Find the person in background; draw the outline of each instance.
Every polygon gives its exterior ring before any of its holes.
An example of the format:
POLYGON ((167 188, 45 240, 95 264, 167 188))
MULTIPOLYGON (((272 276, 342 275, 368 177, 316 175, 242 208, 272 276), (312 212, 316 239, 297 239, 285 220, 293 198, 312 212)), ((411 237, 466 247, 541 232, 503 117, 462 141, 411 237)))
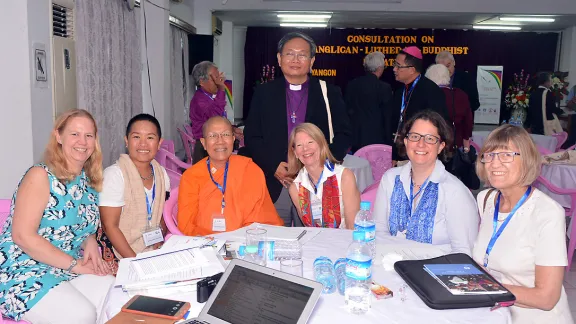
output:
POLYGON ((277 225, 281 226, 283 223, 275 209, 267 189, 263 172, 250 158, 233 154, 234 135, 231 123, 225 117, 212 117, 203 125, 203 136, 200 140, 209 156, 185 171, 180 182, 178 202, 178 228, 183 234, 191 236, 200 235, 206 235, 221 232, 232 231, 256 222, 264 224, 277 225))
POLYGON ((541 157, 536 146, 527 131, 522 128, 506 124, 492 131, 486 139, 476 162, 477 173, 483 182, 489 182, 494 189, 485 190, 479 193, 477 198, 481 221, 479 232, 473 248, 473 259, 516 296, 515 306, 510 307, 513 324, 554 323, 563 324, 574 323, 572 318, 563 284, 564 274, 567 261, 565 211, 558 203, 536 188, 531 186, 540 173, 541 157))
POLYGON ((305 226, 353 229, 355 216, 360 208, 360 193, 357 187, 354 173, 337 162, 330 152, 324 135, 318 127, 310 123, 302 123, 293 130, 289 138, 288 173, 295 178, 289 189, 290 196, 297 209, 300 218, 305 226))
POLYGON ((100 196, 99 208, 102 221, 102 225, 98 232, 98 241, 102 248, 103 254, 105 259, 115 274, 118 267, 118 260, 122 258, 134 257, 139 253, 158 248, 162 245, 164 235, 168 232, 163 217, 164 202, 169 198, 170 180, 165 169, 154 158, 162 142, 162 134, 159 122, 155 117, 148 114, 140 114, 133 117, 128 123, 124 140, 129 154, 121 154, 116 163, 105 169, 103 187, 100 196))
POLYGON ((219 72, 218 67, 213 63, 209 61, 204 61, 195 65, 192 71, 192 77, 197 88, 190 103, 190 110, 189 115, 194 139, 196 139, 193 156, 193 164, 207 156, 207 154, 199 140, 202 136, 202 126, 208 119, 214 116, 221 116, 226 117, 226 113, 225 108, 226 104, 225 83, 224 85, 225 78, 224 73, 219 72))
POLYGON ((470 148, 470 137, 472 136, 473 124, 473 113, 470 108, 467 94, 462 90, 458 88, 450 88, 450 74, 448 69, 442 64, 436 64, 429 67, 426 73, 426 77, 436 83, 441 88, 445 95, 447 109, 455 131, 454 144, 465 152, 469 152, 470 148))
POLYGON ((98 193, 102 186, 102 157, 96 124, 91 114, 84 110, 70 110, 59 116, 56 121, 42 162, 29 168, 19 183, 12 199, 11 211, 0 235, 0 310, 2 316, 16 320, 24 320, 33 324, 44 323, 97 323, 106 295, 115 278, 108 275, 110 270, 101 257, 95 235, 100 219, 98 208, 98 193))
POLYGON ((391 111, 392 90, 389 84, 380 80, 385 68, 385 55, 380 52, 372 52, 365 57, 363 64, 366 74, 353 80, 348 83, 345 94, 345 99, 353 131, 353 139, 352 150, 355 151, 367 145, 374 144, 385 144, 385 136, 384 132, 387 116, 391 111))
POLYGON ((382 178, 376 196, 373 215, 375 220, 377 233, 405 238, 409 240, 437 245, 445 245, 449 251, 456 253, 460 252, 470 255, 478 228, 478 215, 474 198, 471 193, 460 180, 445 170, 444 165, 438 158, 446 159, 446 148, 452 146, 452 131, 442 116, 435 112, 427 110, 418 113, 406 122, 400 135, 403 145, 400 150, 405 151, 409 159, 408 163, 400 167, 389 169, 382 178))
POLYGON ((263 170, 270 195, 280 216, 286 226, 302 226, 299 218, 290 198, 288 189, 293 179, 288 174, 288 137, 296 126, 304 122, 310 122, 320 128, 325 136, 332 153, 337 160, 343 160, 351 145, 351 132, 346 106, 339 88, 326 82, 326 93, 323 94, 321 80, 308 76, 315 61, 316 45, 311 37, 301 32, 287 33, 279 42, 277 58, 284 77, 258 86, 254 93, 244 131, 247 154, 253 158, 255 163, 263 170))
MULTIPOLYGON (((568 148, 576 143, 576 114, 574 114, 569 116, 570 122, 571 127, 569 131, 568 138, 564 144, 563 144, 562 148, 568 148)), ((573 86, 566 98, 566 104, 568 111, 576 111, 576 86, 573 86)))
POLYGON ((386 132, 388 144, 393 146, 393 160, 406 159, 398 155, 397 145, 392 145, 399 139, 397 135, 402 130, 404 122, 410 119, 419 112, 425 110, 430 110, 438 112, 448 123, 449 117, 446 106, 446 100, 443 92, 436 84, 421 74, 423 69, 422 54, 419 48, 414 46, 407 47, 398 54, 394 63, 394 74, 397 81, 404 85, 402 88, 395 91, 393 99, 393 108, 391 114, 390 122, 386 132))
POLYGON ((555 118, 554 114, 559 115, 563 113, 561 109, 557 107, 553 96, 549 89, 551 85, 551 74, 546 72, 542 72, 537 75, 536 83, 538 87, 533 90, 530 95, 530 99, 527 111, 527 117, 523 127, 529 128, 532 134, 549 135, 553 134, 552 130, 546 131, 546 128, 544 124, 544 117, 548 121, 552 120, 555 118), (545 107, 543 107, 543 98, 545 95, 545 107))
POLYGON ((478 89, 476 81, 472 78, 470 76, 467 72, 455 69, 456 63, 453 55, 448 51, 445 51, 438 53, 435 60, 436 64, 441 64, 447 67, 450 73, 450 79, 449 88, 458 88, 465 92, 468 98, 470 108, 473 114, 480 106, 478 89))

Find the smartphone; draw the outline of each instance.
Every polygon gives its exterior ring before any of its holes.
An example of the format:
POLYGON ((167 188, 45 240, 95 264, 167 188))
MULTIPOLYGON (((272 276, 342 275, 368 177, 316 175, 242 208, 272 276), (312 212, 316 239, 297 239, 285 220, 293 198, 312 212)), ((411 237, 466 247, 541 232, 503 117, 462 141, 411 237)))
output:
POLYGON ((138 314, 155 317, 170 319, 175 320, 182 319, 190 307, 190 303, 186 302, 152 297, 139 295, 135 295, 131 300, 126 303, 122 309, 123 312, 138 314))

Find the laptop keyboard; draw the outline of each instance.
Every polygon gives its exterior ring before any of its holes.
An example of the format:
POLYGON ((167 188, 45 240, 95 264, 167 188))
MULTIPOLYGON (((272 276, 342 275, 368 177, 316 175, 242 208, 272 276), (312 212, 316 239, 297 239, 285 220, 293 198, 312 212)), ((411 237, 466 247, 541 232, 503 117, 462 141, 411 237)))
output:
POLYGON ((191 320, 193 321, 189 321, 182 323, 185 324, 210 324, 210 323, 203 321, 195 320, 191 320))

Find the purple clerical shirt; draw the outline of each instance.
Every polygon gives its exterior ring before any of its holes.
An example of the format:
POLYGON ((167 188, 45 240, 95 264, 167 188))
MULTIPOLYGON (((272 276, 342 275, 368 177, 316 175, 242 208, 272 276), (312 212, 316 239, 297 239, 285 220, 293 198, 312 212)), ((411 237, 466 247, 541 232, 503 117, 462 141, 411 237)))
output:
POLYGON ((288 133, 289 137, 294 128, 301 123, 305 122, 305 118, 307 107, 309 84, 309 78, 303 84, 299 85, 291 85, 286 79, 286 98, 288 133))
POLYGON ((202 125, 210 118, 216 116, 226 116, 225 108, 226 104, 226 100, 224 91, 218 90, 216 95, 214 96, 200 88, 197 89, 190 103, 190 110, 189 115, 194 139, 202 139, 202 125))

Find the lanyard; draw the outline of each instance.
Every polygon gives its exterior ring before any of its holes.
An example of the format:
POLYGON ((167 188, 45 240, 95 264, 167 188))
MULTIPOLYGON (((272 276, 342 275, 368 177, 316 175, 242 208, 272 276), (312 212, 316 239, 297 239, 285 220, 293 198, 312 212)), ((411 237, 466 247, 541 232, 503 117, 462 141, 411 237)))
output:
POLYGON ((412 180, 410 182, 410 216, 412 213, 413 208, 414 210, 413 204, 415 199, 427 185, 428 181, 429 178, 426 178, 426 179, 420 188, 416 193, 417 194, 413 194, 413 188, 414 186, 412 180))
MULTIPOLYGON (((149 201, 148 197, 149 196, 145 193, 147 208, 147 217, 149 225, 150 226, 151 226, 152 214, 152 208, 155 198, 155 180, 152 189, 152 202, 149 201)), ((154 169, 152 166, 152 170, 153 178, 154 180, 154 169)))
MULTIPOLYGON (((324 169, 323 169, 318 180, 316 184, 315 185, 309 173, 308 176, 311 183, 314 187, 314 193, 317 194, 317 190, 319 186, 323 176, 324 169)), ((334 170, 334 164, 331 163, 327 160, 325 163, 326 168, 331 172, 335 171, 334 170)))
MULTIPOLYGON (((213 95, 209 94, 206 92, 201 88, 199 88, 199 92, 200 91, 212 101, 215 101, 215 97, 213 95)), ((226 109, 225 106, 222 115, 222 117, 228 118, 227 117, 226 109)))
POLYGON ((515 213, 523 204, 529 196, 531 191, 531 187, 529 186, 522 198, 515 205, 510 213, 504 221, 498 230, 497 229, 498 217, 501 194, 499 192, 496 202, 493 220, 493 233, 488 245, 486 249, 486 253, 484 259, 484 267, 488 267, 488 258, 495 243, 504 230, 515 213))
POLYGON ((206 164, 207 162, 207 166, 210 177, 212 181, 222 193, 221 212, 222 216, 224 214, 225 202, 225 196, 224 196, 226 188, 227 180, 227 176, 229 164, 229 160, 228 162, 227 160, 224 173, 223 185, 220 185, 219 183, 215 181, 212 175, 210 164, 210 159, 208 158, 206 164))
POLYGON ((409 103, 411 96, 416 85, 420 79, 421 75, 420 75, 413 81, 412 85, 408 91, 408 94, 406 94, 406 88, 403 89, 402 99, 400 116, 400 120, 404 119, 403 118, 403 114, 409 103))

